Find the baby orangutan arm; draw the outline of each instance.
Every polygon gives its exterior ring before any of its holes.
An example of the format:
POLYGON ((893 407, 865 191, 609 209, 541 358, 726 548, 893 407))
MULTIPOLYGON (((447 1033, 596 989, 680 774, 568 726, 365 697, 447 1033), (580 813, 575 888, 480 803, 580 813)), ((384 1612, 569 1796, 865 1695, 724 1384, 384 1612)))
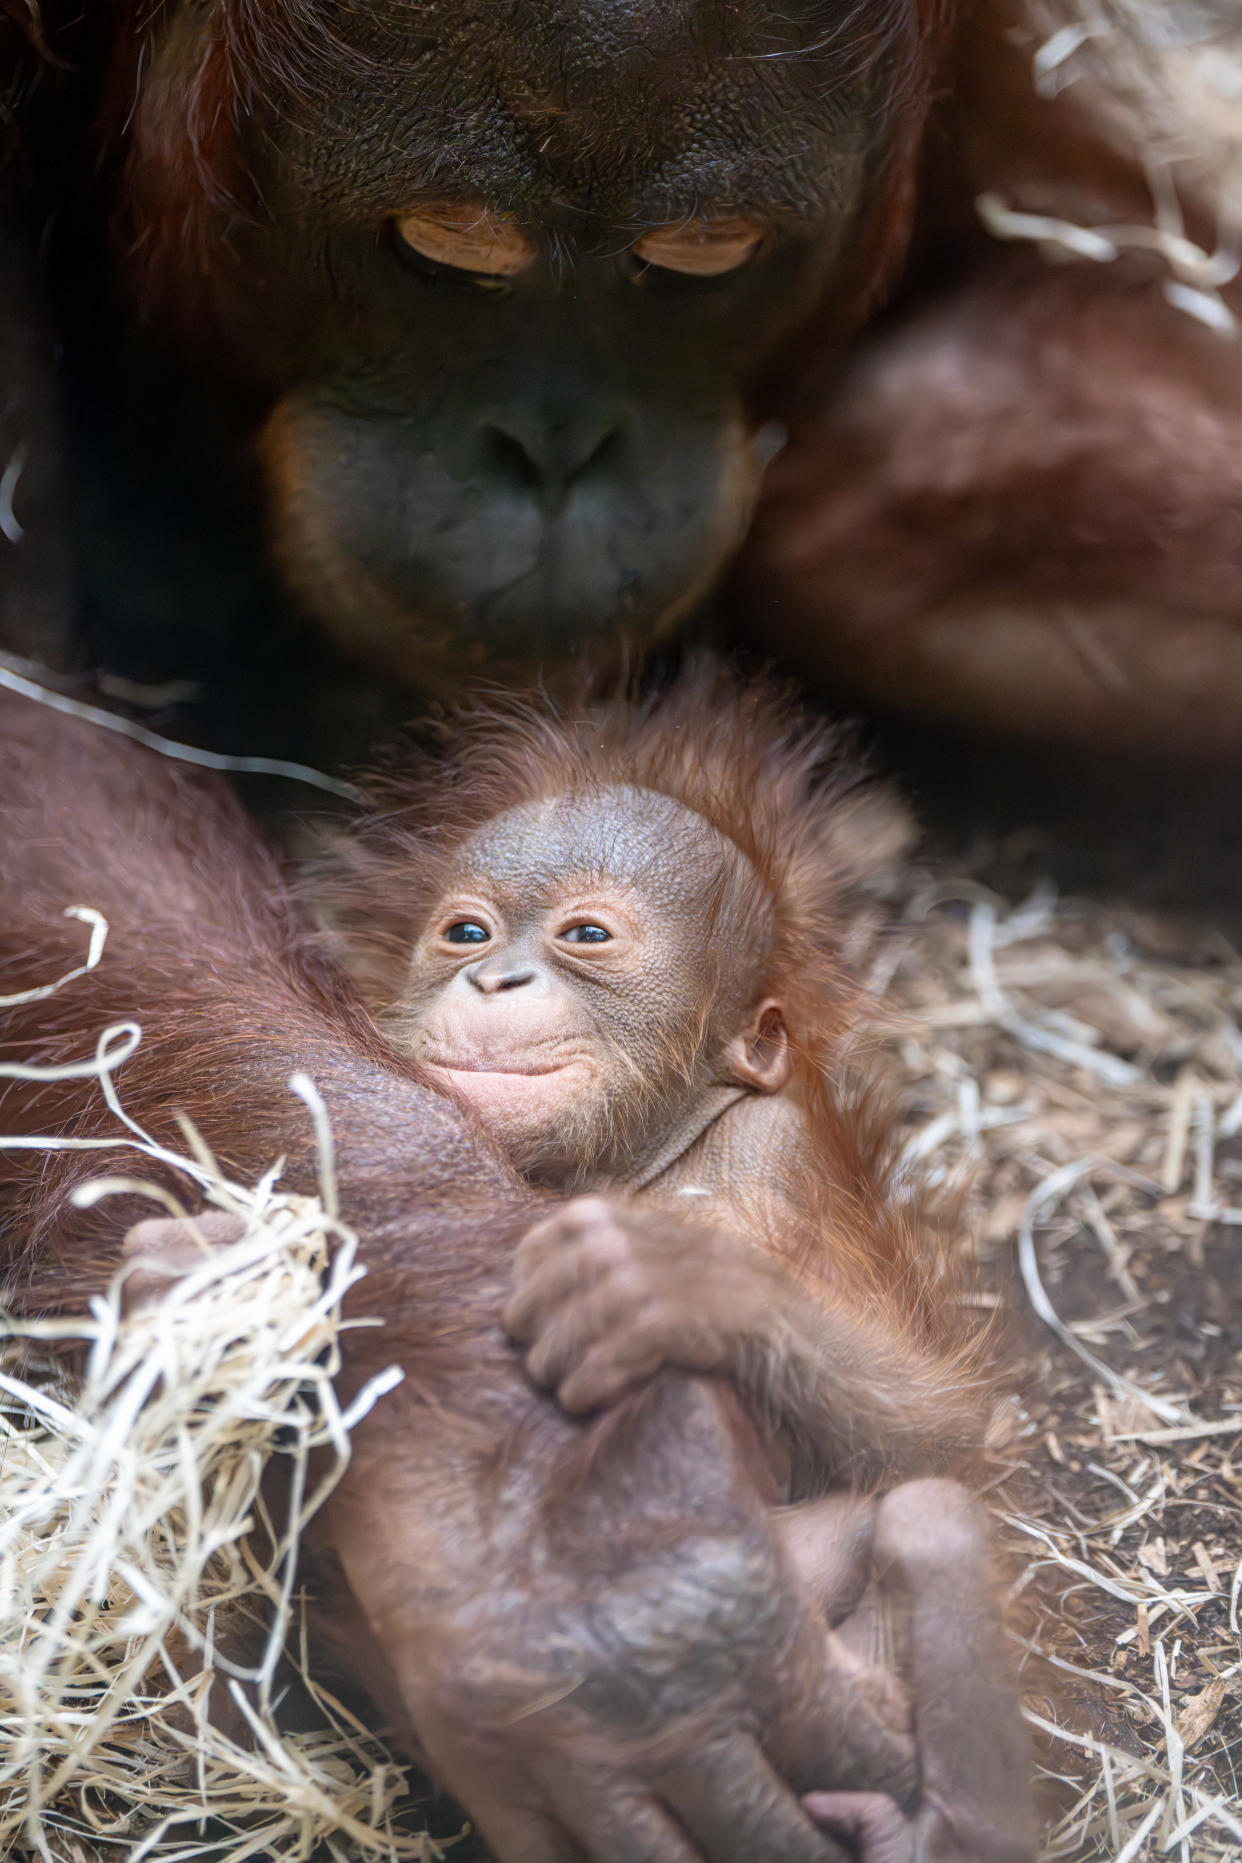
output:
POLYGON ((820 1283, 802 1279, 787 1262, 724 1226, 699 1226, 650 1208, 588 1195, 571 1202, 527 1232, 514 1258, 514 1293, 503 1314, 509 1335, 526 1350, 527 1371, 536 1383, 555 1389, 562 1406, 575 1415, 606 1407, 664 1366, 728 1376, 789 1433, 798 1456, 811 1464, 811 1488, 846 1480, 875 1482, 943 1467, 976 1442, 978 1425, 949 1369, 904 1337, 893 1308, 864 1316, 820 1283))

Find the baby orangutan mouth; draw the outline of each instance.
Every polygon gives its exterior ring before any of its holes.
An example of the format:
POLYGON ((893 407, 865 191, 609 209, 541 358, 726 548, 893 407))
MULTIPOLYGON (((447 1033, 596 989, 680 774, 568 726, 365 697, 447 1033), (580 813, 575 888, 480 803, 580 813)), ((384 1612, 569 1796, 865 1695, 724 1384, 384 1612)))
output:
MULTIPOLYGON (((593 1074, 589 1063, 578 1057, 541 1063, 529 1059, 518 1066, 506 1058, 447 1056, 441 1052, 415 1051, 428 1084, 445 1092, 469 1109, 516 1156, 536 1147, 543 1162, 542 1178, 552 1178, 567 1162, 557 1158, 557 1146, 547 1136, 566 1120, 565 1110, 578 1085, 586 1086, 593 1074)), ((531 1157, 530 1169, 535 1172, 538 1162, 531 1157)))

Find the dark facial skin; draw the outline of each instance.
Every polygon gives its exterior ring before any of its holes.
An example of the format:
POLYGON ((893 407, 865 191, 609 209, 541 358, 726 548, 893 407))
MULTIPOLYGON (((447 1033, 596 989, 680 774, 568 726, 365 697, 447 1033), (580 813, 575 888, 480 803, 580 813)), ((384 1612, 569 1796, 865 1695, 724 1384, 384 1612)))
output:
MULTIPOLYGON (((497 653, 564 647, 596 631, 660 632, 702 594, 744 531, 758 477, 749 442, 761 418, 750 390, 843 279, 844 254, 882 154, 892 47, 913 31, 905 6, 874 7, 862 23, 825 4, 555 0, 515 7, 484 0, 316 8, 272 47, 240 110, 229 185, 254 207, 211 241, 210 315, 237 364, 272 401, 264 443, 278 551, 309 602, 356 650, 425 681, 438 644, 497 653)), ((153 38, 132 136, 158 187, 169 109, 185 109, 218 23, 211 6, 173 14, 153 38)))
POLYGON ((739 852, 693 813, 666 797, 637 789, 611 787, 513 809, 467 842, 413 952, 401 1003, 384 1017, 389 1032, 419 1059, 429 1079, 477 1112, 519 1167, 544 1182, 596 1181, 614 1165, 632 1185, 660 1153, 688 1144, 711 1114, 719 1089, 732 1085, 772 1090, 785 1075, 766 1033, 774 1015, 770 1003, 751 1003, 763 917, 757 885, 739 852))

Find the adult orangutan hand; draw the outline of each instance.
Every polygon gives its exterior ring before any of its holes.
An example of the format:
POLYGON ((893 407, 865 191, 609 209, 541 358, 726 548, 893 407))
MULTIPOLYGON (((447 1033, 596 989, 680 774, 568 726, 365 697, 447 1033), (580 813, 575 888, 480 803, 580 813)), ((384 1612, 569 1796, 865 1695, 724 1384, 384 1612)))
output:
POLYGON ((463 1803, 503 1863, 840 1863, 844 1852, 805 1813, 798 1791, 850 1786, 909 1802, 918 1784, 912 1744, 855 1689, 848 1660, 838 1658, 812 1595, 781 1547, 766 1510, 760 1468, 747 1429, 723 1389, 666 1376, 586 1432, 545 1408, 506 1445, 481 1506, 477 1443, 463 1429, 456 1455, 433 1469, 419 1449, 430 1441, 417 1396, 395 1394, 406 1415, 359 1431, 355 1463, 324 1524, 368 1625, 377 1696, 401 1704, 409 1736, 433 1775, 463 1803))

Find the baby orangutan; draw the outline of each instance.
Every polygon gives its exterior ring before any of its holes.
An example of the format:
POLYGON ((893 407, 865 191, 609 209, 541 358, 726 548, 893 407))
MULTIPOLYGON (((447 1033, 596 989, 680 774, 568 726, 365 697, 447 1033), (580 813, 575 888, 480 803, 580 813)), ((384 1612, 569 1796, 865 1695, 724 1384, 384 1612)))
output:
POLYGON ((435 758, 381 779, 370 819, 340 840, 311 884, 330 941, 389 1037, 417 1059, 430 1082, 472 1111, 528 1179, 570 1197, 521 1242, 504 1323, 534 1378, 575 1414, 607 1407, 665 1366, 730 1378, 774 1430, 791 1497, 826 1496, 788 1521, 791 1549, 859 1663, 859 1685, 900 1720, 912 1704, 923 1770, 922 1799, 912 1818, 886 1798, 820 1794, 808 1807, 876 1863, 1021 1863, 1033 1854, 1024 1752, 992 1598, 986 1526, 965 1490, 938 1474, 977 1442, 980 1374, 971 1343, 950 1326, 942 1261, 916 1208, 893 1181, 889 1132, 872 1099, 841 1089, 842 1047, 862 1007, 840 958, 844 915, 859 880, 891 862, 907 835, 900 812, 843 757, 834 738, 765 687, 740 687, 701 667, 646 703, 593 706, 577 719, 514 702, 485 705, 450 724, 435 758))
MULTIPOLYGON (((986 1526, 966 1491, 940 1473, 977 1440, 979 1367, 948 1321, 941 1258, 892 1176, 888 1130, 872 1100, 841 1087, 842 1049, 861 1008, 840 957, 844 915, 859 879, 893 859, 906 833, 898 811, 843 758, 833 737, 764 687, 739 687, 701 668, 647 702, 593 706, 576 719, 512 701, 484 705, 447 726, 439 753, 376 783, 372 815, 336 839, 307 882, 328 942, 391 1040, 416 1058, 429 1081, 472 1112, 522 1173, 563 1200, 519 1245, 504 1323, 534 1378, 575 1414, 610 1406, 665 1366, 730 1379, 768 1426, 788 1497, 813 1503, 788 1513, 786 1541, 856 1665, 858 1691, 893 1725, 915 1725, 923 1784, 913 1811, 876 1795, 815 1794, 807 1809, 874 1863, 1026 1863, 1033 1856, 1024 1752, 992 1597, 986 1526)), ((137 1253, 158 1243, 155 1224, 134 1233, 137 1253)))
POLYGON ((861 878, 892 861, 907 833, 898 809, 843 757, 829 729, 811 725, 766 687, 741 687, 701 668, 649 703, 596 706, 577 721, 508 702, 484 706, 447 728, 442 754, 380 780, 371 817, 339 839, 310 886, 332 947, 390 1038, 417 1059, 428 1081, 472 1111, 530 1181, 573 1196, 521 1244, 505 1324, 527 1351, 528 1372, 573 1413, 600 1409, 665 1365, 732 1378, 789 1437, 801 1493, 941 1469, 977 1439, 978 1407, 969 1355, 949 1337, 939 1255, 909 1198, 893 1185, 887 1125, 869 1096, 840 1087, 843 1042, 860 1019, 860 998, 840 959, 844 917, 861 878), (670 1211, 667 1234, 650 1220, 653 1203, 670 1211))

